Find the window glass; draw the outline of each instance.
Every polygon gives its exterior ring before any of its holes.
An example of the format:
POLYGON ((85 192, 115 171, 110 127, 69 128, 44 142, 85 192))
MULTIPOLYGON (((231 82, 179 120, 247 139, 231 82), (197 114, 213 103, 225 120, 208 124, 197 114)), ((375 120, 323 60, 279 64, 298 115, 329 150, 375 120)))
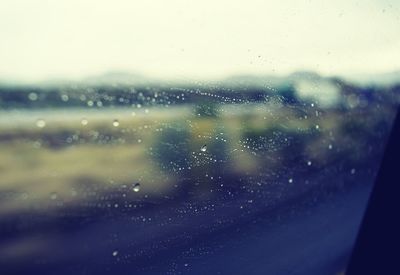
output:
POLYGON ((344 272, 400 100, 399 5, 394 1, 287 1, 67 1, 6 1, 0 4, 0 193, 0 270, 2 274, 181 274, 338 274, 344 272))

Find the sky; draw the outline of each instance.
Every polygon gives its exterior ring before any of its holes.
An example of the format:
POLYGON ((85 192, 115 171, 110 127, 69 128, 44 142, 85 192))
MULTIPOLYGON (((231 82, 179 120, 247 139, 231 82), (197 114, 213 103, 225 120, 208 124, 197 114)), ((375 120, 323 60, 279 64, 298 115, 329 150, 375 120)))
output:
POLYGON ((259 0, 238 1, 234 0, 107 0, 0 0, 0 79, 10 79, 20 81, 38 81, 52 79, 77 79, 113 71, 121 71, 141 74, 152 77, 170 79, 213 79, 236 74, 286 74, 299 70, 311 70, 326 75, 338 75, 391 72, 400 69, 400 2, 389 0, 365 0, 361 1, 347 0, 281 0, 277 1, 259 0))

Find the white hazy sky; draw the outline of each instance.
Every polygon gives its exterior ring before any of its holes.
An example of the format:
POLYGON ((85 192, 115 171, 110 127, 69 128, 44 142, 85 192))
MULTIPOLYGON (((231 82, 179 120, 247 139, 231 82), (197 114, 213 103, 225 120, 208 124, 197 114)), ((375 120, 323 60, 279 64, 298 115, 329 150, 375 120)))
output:
POLYGON ((279 0, 275 1, 261 0, 197 0, 107 0, 0 0, 0 79, 11 79, 25 81, 36 81, 52 78, 77 78, 115 70, 133 72, 155 77, 170 78, 212 78, 241 73, 267 74, 272 73, 286 74, 301 69, 313 70, 325 74, 375 73, 400 69, 400 2, 395 0, 365 0, 361 1, 345 0, 279 0))

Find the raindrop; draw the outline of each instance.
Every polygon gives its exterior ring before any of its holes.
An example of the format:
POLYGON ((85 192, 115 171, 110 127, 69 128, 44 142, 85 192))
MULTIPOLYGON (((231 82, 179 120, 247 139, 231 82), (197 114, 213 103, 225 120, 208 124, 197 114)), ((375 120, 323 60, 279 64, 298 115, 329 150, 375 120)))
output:
POLYGON ((114 256, 114 257, 118 255, 118 251, 116 250, 112 252, 112 256, 114 256))
POLYGON ((314 127, 317 129, 319 129, 319 125, 318 124, 314 127))
POLYGON ((32 92, 33 93, 29 93, 28 98, 32 101, 36 101, 38 99, 38 95, 36 93, 32 92))
POLYGON ((81 124, 84 126, 86 126, 88 124, 88 120, 84 118, 81 120, 81 124))
POLYGON ((118 127, 120 123, 119 122, 116 118, 113 122, 113 126, 116 127, 118 127))
POLYGON ((61 100, 65 102, 69 100, 69 96, 65 94, 62 94, 61 96, 61 100))
POLYGON ((139 192, 140 190, 140 183, 135 183, 133 186, 133 191, 135 192, 139 192))
POLYGON ((46 126, 46 122, 42 119, 38 119, 36 122, 36 126, 40 128, 44 128, 46 126))
POLYGON ((21 194, 22 199, 26 200, 29 196, 28 193, 24 192, 23 191, 22 196, 21 194))
POLYGON ((351 170, 351 174, 355 174, 356 170, 357 169, 353 168, 351 170))
POLYGON ((333 148, 332 144, 329 144, 328 148, 331 150, 333 148))
POLYGON ((290 183, 294 182, 293 181, 293 179, 291 178, 287 181, 290 183))
POLYGON ((41 142, 40 141, 36 141, 33 143, 33 147, 36 148, 40 148, 41 146, 41 142))
POLYGON ((50 195, 50 199, 52 200, 56 200, 58 196, 56 192, 52 192, 50 195))
POLYGON ((308 161, 307 164, 309 166, 311 166, 312 162, 310 161, 308 161))
POLYGON ((206 144, 202 146, 200 150, 203 152, 206 152, 207 150, 207 145, 206 144))

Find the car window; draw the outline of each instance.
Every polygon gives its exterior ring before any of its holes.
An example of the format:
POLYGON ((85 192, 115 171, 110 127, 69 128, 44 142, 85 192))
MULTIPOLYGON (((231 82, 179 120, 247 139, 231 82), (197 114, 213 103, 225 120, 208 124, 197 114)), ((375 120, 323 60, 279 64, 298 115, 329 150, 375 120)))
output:
POLYGON ((356 1, 282 1, 278 2, 252 1, 7 1, 0 3, 0 29, 3 42, 0 46, 0 269, 2 274, 241 274, 343 274, 384 150, 400 100, 399 45, 399 5, 393 1, 366 1, 363 5, 356 1))

